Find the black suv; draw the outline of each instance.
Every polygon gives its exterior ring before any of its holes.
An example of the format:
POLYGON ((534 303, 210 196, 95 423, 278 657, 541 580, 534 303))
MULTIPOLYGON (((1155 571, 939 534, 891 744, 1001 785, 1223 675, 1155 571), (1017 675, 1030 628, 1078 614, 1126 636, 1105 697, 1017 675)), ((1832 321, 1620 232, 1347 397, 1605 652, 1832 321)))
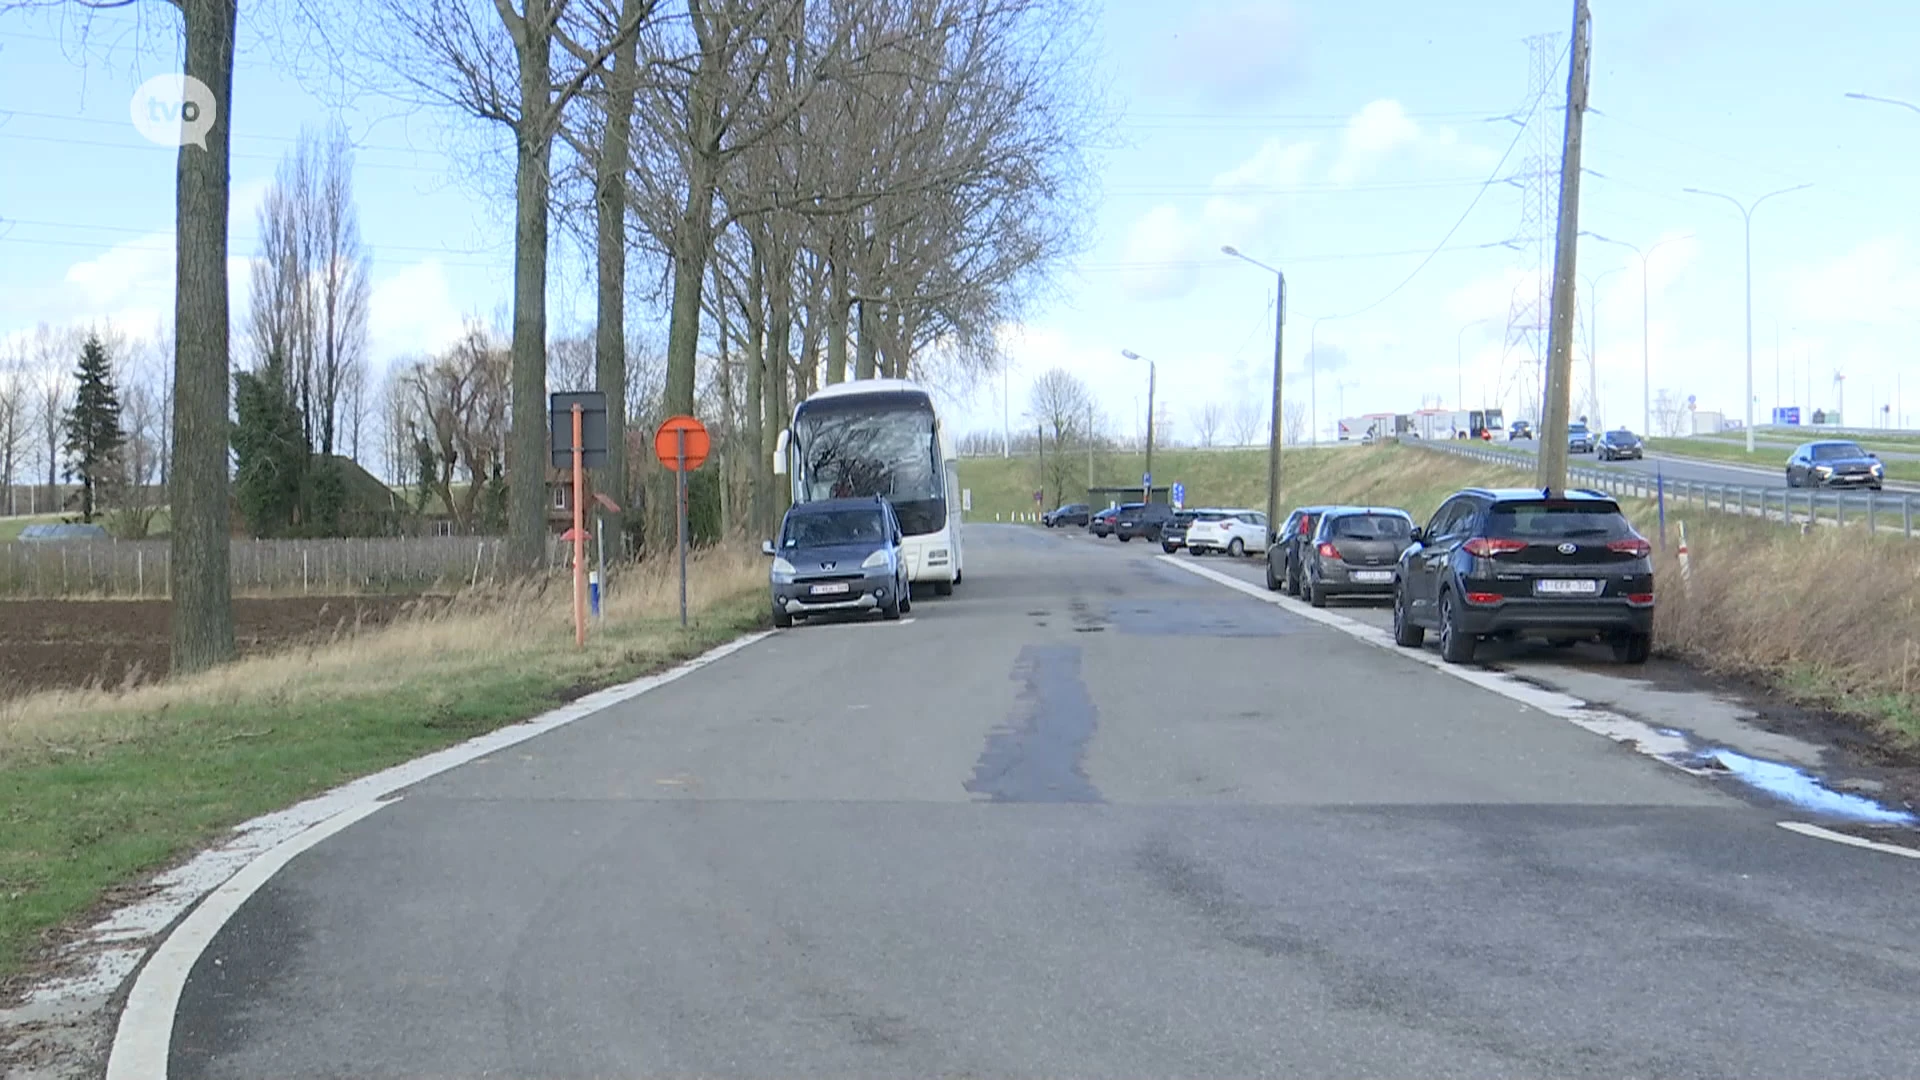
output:
POLYGON ((1043 513, 1041 522, 1048 528, 1076 525, 1087 526, 1090 521, 1090 508, 1087 504, 1074 503, 1062 505, 1054 510, 1043 513))
POLYGON ((1598 492, 1475 488, 1460 491, 1443 503, 1424 528, 1416 529, 1398 564, 1393 609, 1394 638, 1403 647, 1420 647, 1429 628, 1438 631, 1442 658, 1451 663, 1470 662, 1481 637, 1542 637, 1564 644, 1597 637, 1609 642, 1617 661, 1633 664, 1646 662, 1653 641, 1654 583, 1650 544, 1633 529, 1614 500, 1598 492))
POLYGON ((1200 516, 1197 510, 1182 509, 1174 511, 1172 518, 1161 527, 1160 542, 1164 552, 1171 554, 1184 546, 1188 526, 1200 516))
POLYGON ((1293 596, 1300 596, 1302 587, 1302 558, 1305 548, 1323 512, 1335 508, 1330 506, 1307 506, 1294 509, 1271 540, 1267 549, 1265 583, 1269 591, 1283 591, 1293 596))
POLYGON ((1136 537, 1155 542, 1160 540, 1164 526, 1173 520, 1174 512, 1167 503, 1145 503, 1124 505, 1114 520, 1114 531, 1119 540, 1126 542, 1136 537))

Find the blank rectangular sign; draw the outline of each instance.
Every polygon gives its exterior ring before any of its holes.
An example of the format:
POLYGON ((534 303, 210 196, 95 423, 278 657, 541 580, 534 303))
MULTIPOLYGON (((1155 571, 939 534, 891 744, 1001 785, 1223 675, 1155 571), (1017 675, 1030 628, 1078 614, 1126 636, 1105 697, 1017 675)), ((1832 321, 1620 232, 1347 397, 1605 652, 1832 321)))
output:
POLYGON ((573 408, 577 403, 582 409, 582 461, 585 468, 604 468, 608 461, 608 421, 605 394, 596 391, 554 393, 550 395, 550 420, 552 463, 555 468, 572 468, 573 408))

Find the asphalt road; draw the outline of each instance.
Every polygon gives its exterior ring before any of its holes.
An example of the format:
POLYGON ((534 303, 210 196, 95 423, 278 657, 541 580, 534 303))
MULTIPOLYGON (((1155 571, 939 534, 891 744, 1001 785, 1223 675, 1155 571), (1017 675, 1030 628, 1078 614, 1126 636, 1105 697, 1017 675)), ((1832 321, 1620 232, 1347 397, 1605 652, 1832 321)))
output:
POLYGON ((1771 811, 1556 719, 1167 565, 1157 550, 1007 525, 967 528, 969 576, 952 599, 924 599, 910 622, 798 626, 621 706, 443 775, 294 860, 219 932, 189 977, 174 1031, 171 1077, 1108 1077, 1911 1076, 1920 1050, 1920 928, 1913 862, 1788 834, 1771 811))
MULTIPOLYGON (((1791 451, 1757 445, 1753 468, 1650 453, 1645 459, 1601 462, 1595 455, 1569 455, 1569 464, 1593 468, 1632 471, 1652 476, 1658 469, 1667 479, 1709 484, 1743 485, 1749 487, 1786 489, 1784 464, 1791 451)), ((1858 491, 1840 492, 1823 488, 1819 493, 1821 504, 1829 506, 1834 498, 1843 497, 1850 507, 1865 507, 1866 493, 1858 491)), ((1897 503, 1900 492, 1920 491, 1920 487, 1894 481, 1888 483, 1882 498, 1897 503)), ((1537 451, 1537 441, 1518 440, 1494 445, 1533 454, 1537 451)))

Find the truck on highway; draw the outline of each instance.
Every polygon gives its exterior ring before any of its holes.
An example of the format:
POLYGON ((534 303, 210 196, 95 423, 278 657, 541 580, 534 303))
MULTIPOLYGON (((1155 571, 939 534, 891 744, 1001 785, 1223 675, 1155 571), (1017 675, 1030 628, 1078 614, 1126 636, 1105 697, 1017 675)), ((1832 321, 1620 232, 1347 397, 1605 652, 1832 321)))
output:
POLYGON ((937 595, 949 595, 962 578, 964 565, 960 526, 962 501, 955 440, 943 425, 930 392, 909 379, 866 379, 830 384, 795 406, 789 427, 778 434, 773 465, 776 475, 788 475, 794 504, 830 499, 883 496, 891 503, 901 527, 910 582, 929 584, 937 595))

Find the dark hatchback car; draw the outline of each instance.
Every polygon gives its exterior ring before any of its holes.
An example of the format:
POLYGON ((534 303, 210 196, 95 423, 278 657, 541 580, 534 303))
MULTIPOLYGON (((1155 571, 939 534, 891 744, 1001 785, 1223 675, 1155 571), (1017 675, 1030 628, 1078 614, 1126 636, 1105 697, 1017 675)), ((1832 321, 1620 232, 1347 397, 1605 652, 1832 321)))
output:
POLYGON ((1160 542, 1164 552, 1171 554, 1179 550, 1185 543, 1186 532, 1190 524, 1199 518, 1201 511, 1183 509, 1174 511, 1172 518, 1161 527, 1160 542))
POLYGON ((1597 459, 1602 461, 1621 460, 1639 460, 1644 458, 1644 446, 1639 436, 1626 429, 1617 429, 1603 433, 1595 447, 1597 459))
POLYGON ((1165 525, 1172 520, 1175 511, 1166 503, 1145 503, 1125 505, 1115 519, 1114 531, 1119 540, 1126 542, 1139 537, 1156 543, 1160 540, 1165 525))
POLYGON ((1073 503, 1064 505, 1042 514, 1042 523, 1048 528, 1078 525, 1084 527, 1090 523, 1091 510, 1087 504, 1073 503))
POLYGON ((1526 420, 1516 420, 1508 430, 1508 441, 1513 441, 1533 438, 1531 426, 1526 420))
POLYGON ((1853 442, 1842 440, 1826 440, 1806 443, 1797 448, 1788 460, 1785 471, 1786 484, 1790 487, 1864 487, 1873 490, 1883 490, 1885 467, 1876 456, 1853 442))
POLYGON ((1410 545, 1414 524, 1409 514, 1397 508, 1339 508, 1325 512, 1304 549, 1303 574, 1307 598, 1313 607, 1324 607, 1330 597, 1356 595, 1389 596, 1393 593, 1399 555, 1410 545))
POLYGON ((1590 491, 1547 492, 1541 489, 1475 489, 1457 492, 1440 507, 1399 560, 1393 610, 1394 638, 1401 647, 1419 647, 1427 630, 1437 630, 1442 657, 1450 663, 1471 662, 1480 638, 1543 637, 1559 644, 1599 638, 1609 643, 1618 662, 1645 663, 1653 641, 1654 583, 1650 544, 1634 530, 1612 498, 1590 491))
POLYGON ((891 505, 880 497, 860 499, 836 499, 796 505, 785 514, 779 540, 764 542, 763 553, 773 556, 770 578, 773 623, 777 627, 790 627, 795 618, 830 612, 880 612, 891 621, 912 608, 907 565, 901 551, 902 532, 891 505))
POLYGON ((1275 534, 1267 549, 1265 581, 1268 591, 1283 591, 1294 596, 1301 595, 1301 572, 1304 549, 1322 514, 1335 507, 1321 505, 1294 508, 1275 534))
POLYGON ((1141 504, 1130 503, 1109 508, 1092 514, 1089 520, 1088 529, 1095 537, 1105 537, 1113 534, 1116 517, 1123 511, 1141 504))

